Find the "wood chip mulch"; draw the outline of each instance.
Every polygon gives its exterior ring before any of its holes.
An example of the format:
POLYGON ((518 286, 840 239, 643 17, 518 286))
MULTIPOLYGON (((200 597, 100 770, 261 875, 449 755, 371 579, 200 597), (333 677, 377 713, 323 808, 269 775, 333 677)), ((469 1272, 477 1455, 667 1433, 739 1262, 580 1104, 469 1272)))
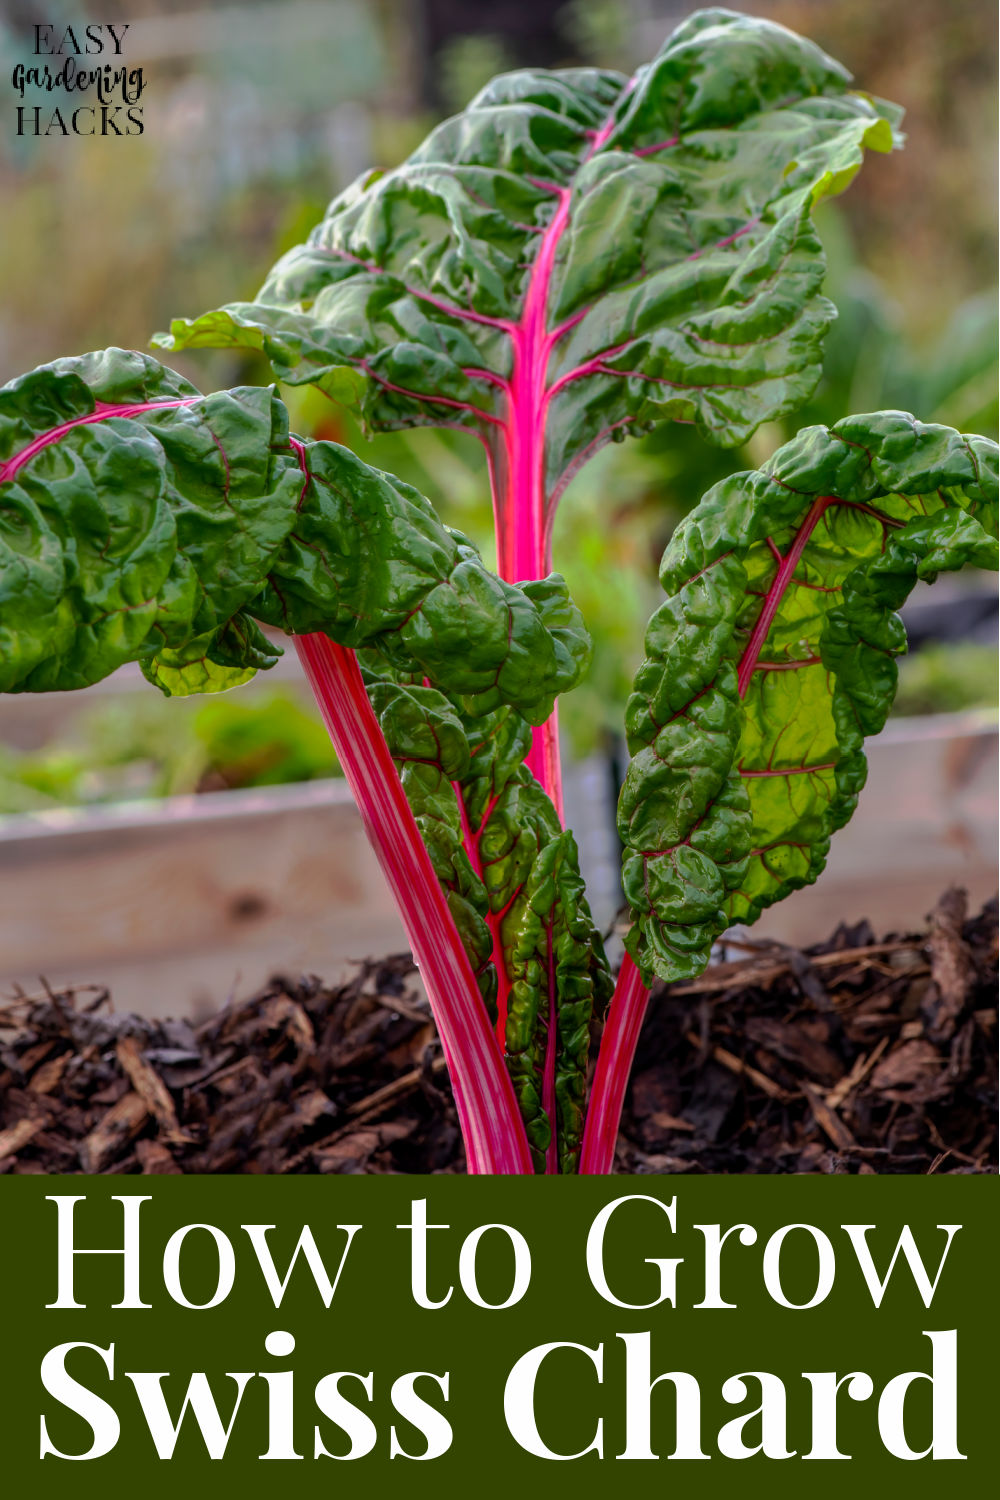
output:
MULTIPOLYGON (((828 942, 805 950, 758 942, 691 983, 658 988, 652 1000, 625 1109, 617 1167, 638 1173, 982 1173, 996 1170, 997 902, 968 919, 964 892, 946 891, 923 933, 877 940, 867 923, 837 930, 828 942)), ((439 1044, 409 955, 362 963, 350 982, 330 988, 314 978, 276 979, 255 998, 225 1009, 201 1026, 114 1014, 107 990, 85 987, 0 1001, 0 1173, 402 1173, 463 1171, 464 1155, 439 1044)))

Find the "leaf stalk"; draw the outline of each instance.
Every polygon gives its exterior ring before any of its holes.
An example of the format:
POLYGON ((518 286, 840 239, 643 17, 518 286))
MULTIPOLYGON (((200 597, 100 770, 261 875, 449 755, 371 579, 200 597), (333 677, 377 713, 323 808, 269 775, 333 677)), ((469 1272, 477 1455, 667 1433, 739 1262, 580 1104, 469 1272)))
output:
POLYGON ((491 1029, 479 989, 382 733, 369 702, 354 653, 315 633, 295 638, 295 646, 373 846, 394 897, 428 996, 451 1078, 470 1174, 531 1174, 533 1167, 514 1089, 491 1029))

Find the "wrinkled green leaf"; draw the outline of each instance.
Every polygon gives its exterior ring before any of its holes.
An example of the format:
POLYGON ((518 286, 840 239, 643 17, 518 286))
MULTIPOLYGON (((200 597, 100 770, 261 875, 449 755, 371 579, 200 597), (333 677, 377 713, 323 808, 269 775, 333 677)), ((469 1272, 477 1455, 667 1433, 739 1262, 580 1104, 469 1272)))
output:
MULTIPOLYGON (((582 1136, 591 1019, 595 1006, 609 999, 613 986, 585 898, 573 835, 567 831, 550 835, 539 847, 516 906, 516 933, 512 935, 510 1007, 507 1026, 508 1063, 524 1116, 537 1167, 541 1171, 551 1128, 543 1106, 545 1098, 544 1076, 554 1020, 556 1051, 550 1064, 557 1130, 558 1171, 565 1173, 576 1170, 582 1136)), ((508 930, 513 924, 509 916, 503 925, 508 930)))
POLYGON ((248 682, 256 673, 257 667, 252 665, 241 667, 230 664, 221 664, 213 660, 211 653, 214 642, 213 634, 197 637, 178 650, 161 650, 153 660, 141 662, 141 668, 147 679, 167 696, 184 696, 225 691, 248 682))
POLYGON ((632 760, 619 803, 624 885, 635 921, 627 944, 645 974, 675 979, 701 970, 714 940, 733 921, 753 922, 764 908, 817 878, 825 863, 831 835, 850 818, 865 780, 864 738, 880 730, 891 706, 905 633, 896 611, 916 581, 964 566, 997 567, 997 445, 892 411, 807 429, 777 451, 760 472, 736 474, 718 484, 678 528, 663 558, 660 577, 668 597, 651 621, 626 720, 632 760))
POLYGON ((457 929, 495 1017, 499 987, 511 992, 511 1066, 538 1158, 543 1162, 551 1128, 531 1085, 550 1025, 548 985, 540 985, 534 953, 551 942, 560 992, 554 1008, 558 1156, 569 1171, 580 1146, 589 1023, 595 989, 602 996, 606 966, 583 899, 572 839, 523 763, 534 725, 548 718, 556 695, 577 682, 590 648, 580 617, 557 575, 516 588, 486 570, 471 543, 441 525, 423 496, 334 444, 290 438, 284 409, 271 390, 234 391, 206 397, 146 356, 111 350, 37 370, 0 390, 0 688, 21 691, 87 685, 132 659, 166 695, 216 691, 244 681, 278 657, 256 620, 296 633, 319 631, 364 653, 370 693, 457 929))
POLYGON ((490 574, 469 542, 443 526, 424 497, 332 443, 303 443, 288 436, 286 411, 272 390, 251 388, 205 395, 146 355, 112 349, 40 368, 0 389, 0 691, 38 691, 88 686, 133 659, 166 694, 214 691, 242 682, 280 655, 253 621, 258 620, 298 633, 321 631, 346 646, 375 645, 396 667, 439 683, 476 714, 514 703, 532 724, 547 718, 556 695, 576 683, 590 647, 580 618, 557 575, 519 589, 490 574))
POLYGON ((475 430, 490 443, 500 488, 536 482, 552 498, 595 445, 668 419, 692 422, 714 443, 739 444, 764 420, 794 409, 813 389, 820 372, 820 343, 834 311, 819 293, 824 258, 808 214, 817 199, 843 190, 861 165, 863 149, 891 150, 898 111, 851 90, 848 72, 812 44, 767 21, 714 8, 688 17, 634 79, 596 69, 515 72, 499 76, 392 172, 367 174, 335 199, 309 239, 279 260, 253 303, 235 303, 191 322, 179 319, 159 341, 169 347, 240 346, 263 350, 282 380, 317 383, 339 400, 357 401, 372 429, 445 423, 475 430))
POLYGON ((487 570, 471 543, 439 522, 428 501, 412 487, 370 467, 344 447, 324 442, 306 444, 306 479, 290 532, 269 570, 267 583, 252 603, 257 618, 296 634, 320 629, 344 645, 357 648, 373 644, 403 672, 418 671, 462 697, 472 711, 483 713, 503 703, 516 703, 532 724, 545 721, 556 695, 578 680, 589 655, 589 640, 559 576, 514 587, 487 570))
POLYGON ((184 379, 140 353, 111 349, 43 366, 0 389, 0 690, 74 689, 95 682, 127 661, 138 660, 172 692, 188 658, 205 657, 211 645, 258 590, 293 520, 301 482, 287 439, 287 413, 270 389, 249 388, 203 396, 184 379))
POLYGON ((501 994, 506 1012, 505 1049, 537 1169, 543 1170, 554 1127, 543 1107, 544 1073, 551 1020, 556 1024, 552 1075, 557 1155, 561 1172, 575 1171, 581 1145, 591 1019, 595 1009, 610 997, 611 983, 603 948, 587 907, 572 834, 563 832, 551 802, 522 762, 532 741, 528 721, 508 706, 474 719, 438 690, 403 680, 373 651, 362 655, 369 697, 379 721, 494 1022, 501 994))
POLYGON ((365 656, 370 696, 424 838, 495 1022, 501 988, 506 1012, 505 1049, 537 1167, 543 1169, 553 1130, 543 1106, 543 1078, 552 1004, 556 1039, 553 1079, 557 1149, 562 1171, 575 1170, 581 1138, 590 1022, 595 1004, 609 997, 608 967, 584 899, 572 835, 562 833, 554 807, 522 763, 530 742, 530 727, 519 713, 507 708, 476 720, 463 715, 438 691, 378 676, 379 662, 370 654, 365 656))

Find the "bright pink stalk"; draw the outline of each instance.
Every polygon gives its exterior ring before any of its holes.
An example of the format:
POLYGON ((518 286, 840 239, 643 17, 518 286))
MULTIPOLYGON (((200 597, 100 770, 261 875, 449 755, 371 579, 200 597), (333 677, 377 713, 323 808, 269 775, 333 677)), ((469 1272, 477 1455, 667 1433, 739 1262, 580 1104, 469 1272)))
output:
MULTIPOLYGON (((548 302, 558 249, 570 219, 571 187, 552 188, 558 205, 542 236, 530 276, 520 319, 509 328, 513 349, 513 367, 507 390, 507 411, 494 467, 494 515, 499 575, 512 583, 543 578, 551 571, 551 539, 554 505, 546 496, 545 441, 548 404, 555 389, 548 386, 548 366, 554 345, 579 318, 574 318, 550 331, 548 327, 548 302)), ((551 798, 562 822, 563 806, 557 718, 555 710, 545 725, 535 729, 526 764, 551 798)), ((588 156, 601 149, 613 131, 613 114, 593 137, 588 156)))
POLYGON ((131 418, 143 413, 160 409, 174 409, 194 404, 204 399, 200 394, 190 397, 139 403, 110 404, 97 400, 92 412, 68 419, 40 434, 22 449, 11 456, 0 468, 0 483, 9 481, 41 450, 58 441, 70 430, 81 425, 90 425, 118 417, 131 418))
MULTIPOLYGON (((542 578, 552 570, 551 541, 555 506, 561 487, 548 496, 546 488, 546 425, 550 399, 568 381, 590 372, 590 365, 581 367, 549 386, 548 367, 555 344, 579 319, 582 313, 551 330, 548 326, 548 302, 558 249, 570 219, 571 187, 553 188, 558 203, 539 245, 519 321, 509 329, 514 351, 510 382, 506 383, 507 409, 500 442, 493 439, 491 462, 498 569, 502 577, 513 583, 542 578)), ((535 730, 526 764, 552 801, 561 822, 564 818, 557 718, 555 710, 546 723, 535 730)), ((551 1143, 546 1156, 546 1173, 558 1172, 558 1145, 556 1133, 555 1071, 557 998, 552 991, 552 964, 550 955, 548 1034, 542 1082, 543 1105, 552 1125, 551 1143)), ((608 1065, 617 1091, 617 1108, 610 1098, 602 1110, 614 1110, 601 1128, 611 1128, 612 1136, 606 1164, 588 1170, 609 1172, 613 1159, 614 1141, 624 1088, 638 1033, 637 1025, 618 1086, 619 1062, 608 1065)), ((593 138, 588 156, 601 149, 613 130, 613 114, 593 138)), ((634 991, 637 982, 641 996, 640 1026, 648 996, 637 980, 626 986, 628 1007, 634 1008, 640 1002, 634 991)), ((622 1045, 615 1039, 614 1052, 619 1055, 622 1045)), ((594 1089, 603 1075, 600 1063, 594 1089)), ((613 1001, 611 1016, 617 1017, 613 1001)))
POLYGON ((650 995, 631 957, 625 954, 602 1037, 589 1103, 581 1152, 580 1173, 586 1175, 608 1174, 613 1170, 615 1149, 624 1097, 650 995))
POLYGON ((791 546, 785 555, 777 554, 778 566, 748 643, 742 655, 738 670, 738 690, 741 698, 745 697, 756 668, 760 653, 789 584, 815 527, 828 507, 837 502, 833 496, 821 496, 813 502, 791 546))
POLYGON ((532 1162, 512 1083, 494 1038, 476 981, 379 726, 371 709, 354 653, 315 633, 297 638, 294 642, 366 828, 396 901, 431 1004, 452 1083, 471 1174, 531 1174, 532 1162))

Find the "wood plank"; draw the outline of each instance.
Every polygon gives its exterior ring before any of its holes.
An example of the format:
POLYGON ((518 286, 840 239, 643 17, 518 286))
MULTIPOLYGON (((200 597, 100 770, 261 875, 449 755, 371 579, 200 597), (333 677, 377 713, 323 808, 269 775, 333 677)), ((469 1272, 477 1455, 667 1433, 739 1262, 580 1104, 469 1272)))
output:
POLYGON ((99 979, 110 984, 116 1009, 151 1014, 207 1014, 236 993, 248 994, 276 972, 315 972, 332 979, 354 958, 405 948, 404 934, 345 784, 215 794, 148 806, 131 824, 118 815, 92 812, 67 824, 0 838, 0 994, 17 984, 36 990, 40 973, 55 985, 99 979))

